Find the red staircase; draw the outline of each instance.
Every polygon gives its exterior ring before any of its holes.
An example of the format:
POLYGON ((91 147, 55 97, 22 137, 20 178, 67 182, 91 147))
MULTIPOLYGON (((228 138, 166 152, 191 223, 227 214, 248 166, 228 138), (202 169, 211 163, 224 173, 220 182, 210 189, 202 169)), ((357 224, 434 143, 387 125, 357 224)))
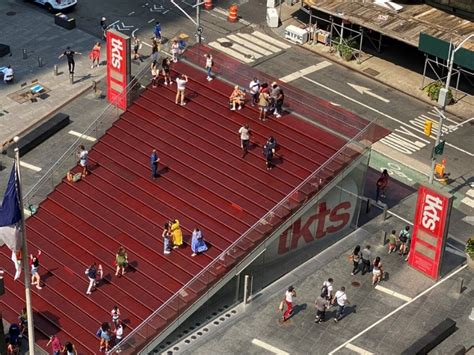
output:
MULTIPOLYGON (((174 105, 175 85, 147 88, 133 104, 90 151, 91 174, 76 184, 62 182, 40 206, 37 214, 26 220, 29 252, 42 251, 40 272, 45 286, 39 291, 33 288, 33 303, 37 342, 44 349, 48 335, 57 334, 63 342, 71 339, 81 354, 98 353, 98 341, 94 334, 103 321, 110 321, 110 309, 118 304, 126 324, 125 335, 138 325, 218 256, 307 177, 336 153, 346 142, 322 129, 289 115, 279 120, 271 119, 263 123, 257 120, 258 112, 248 105, 238 112, 228 111, 228 98, 233 87, 219 80, 207 82, 203 73, 190 66, 179 63, 173 69, 189 75, 186 107, 174 105), (161 234, 163 224, 169 219, 180 219, 187 246, 164 256, 161 234), (275 136, 279 142, 278 165, 271 171, 266 170, 261 147, 269 135, 275 136), (86 267, 94 261, 104 265, 104 280, 90 297, 85 294, 87 286, 86 267), (211 249, 203 255, 192 257, 189 242, 191 232, 196 225, 202 229, 211 249), (121 244, 127 249, 131 268, 123 278, 114 277, 114 255, 121 244), (253 147, 242 160, 238 130, 245 122, 251 126, 253 147), (161 176, 155 181, 150 179, 149 155, 156 148, 160 158, 161 176)), ((259 226, 248 244, 239 246, 221 268, 212 269, 212 278, 196 284, 181 298, 187 306, 195 301, 205 289, 238 261, 316 190, 306 189, 293 196, 292 206, 287 204, 278 209, 270 224, 259 226)), ((21 281, 14 282, 9 252, 4 247, 0 252, 0 263, 8 268, 5 277, 7 293, 0 300, 4 317, 12 323, 24 305, 24 287, 21 281)), ((329 182, 357 153, 343 154, 330 163, 322 176, 324 184, 329 182)), ((151 327, 158 332, 183 309, 183 304, 170 307, 151 327)))

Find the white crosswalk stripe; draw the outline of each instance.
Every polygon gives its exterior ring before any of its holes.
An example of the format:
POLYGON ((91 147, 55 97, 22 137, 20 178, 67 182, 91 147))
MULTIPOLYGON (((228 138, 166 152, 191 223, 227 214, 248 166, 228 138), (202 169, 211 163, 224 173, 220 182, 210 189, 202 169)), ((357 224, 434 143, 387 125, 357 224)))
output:
POLYGON ((472 208, 474 208, 474 189, 472 188, 466 192, 466 196, 461 200, 461 202, 468 206, 472 208))
POLYGON ((236 33, 224 37, 219 38, 208 45, 236 59, 245 63, 250 63, 263 57, 278 53, 286 49, 291 48, 291 46, 287 44, 258 31, 254 31, 252 34, 242 33, 236 33), (232 45, 225 45, 230 42, 232 45))

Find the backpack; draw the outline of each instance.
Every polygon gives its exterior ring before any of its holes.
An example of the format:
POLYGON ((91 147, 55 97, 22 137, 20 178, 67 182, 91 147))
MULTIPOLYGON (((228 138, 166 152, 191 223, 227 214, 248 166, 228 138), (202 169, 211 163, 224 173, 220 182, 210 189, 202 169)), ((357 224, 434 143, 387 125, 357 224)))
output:
POLYGON ((102 331, 101 327, 100 326, 96 333, 96 335, 99 339, 101 337, 102 331))
POLYGON ((406 230, 402 230, 400 233, 399 238, 402 243, 406 243, 408 240, 408 232, 406 230))

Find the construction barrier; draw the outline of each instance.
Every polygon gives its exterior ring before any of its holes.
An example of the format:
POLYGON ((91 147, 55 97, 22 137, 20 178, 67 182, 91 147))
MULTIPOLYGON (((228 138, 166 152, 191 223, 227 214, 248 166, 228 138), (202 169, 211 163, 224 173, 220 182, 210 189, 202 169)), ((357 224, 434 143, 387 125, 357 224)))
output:
POLYGON ((237 22, 238 16, 238 6, 234 4, 229 7, 229 13, 227 18, 229 22, 237 22))
POLYGON ((204 8, 207 10, 212 10, 213 6, 212 0, 205 0, 204 3, 204 8))
POLYGON ((446 161, 444 158, 441 163, 436 163, 435 166, 434 173, 436 180, 443 184, 447 184, 447 178, 445 170, 446 168, 446 161))

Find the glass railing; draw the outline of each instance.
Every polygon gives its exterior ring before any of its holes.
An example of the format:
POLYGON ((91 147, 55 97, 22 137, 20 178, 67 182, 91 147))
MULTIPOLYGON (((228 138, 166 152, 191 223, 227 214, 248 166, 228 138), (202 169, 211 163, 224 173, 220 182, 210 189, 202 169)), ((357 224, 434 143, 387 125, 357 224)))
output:
POLYGON ((262 244, 280 224, 284 223, 299 209, 312 199, 317 198, 335 177, 351 167, 354 162, 368 151, 373 142, 377 129, 375 124, 371 122, 320 167, 310 175, 282 200, 268 212, 208 265, 139 325, 135 328, 118 344, 107 353, 111 354, 119 351, 123 354, 135 354, 141 351, 152 351, 155 344, 151 344, 160 334, 164 334, 174 323, 179 322, 181 318, 186 316, 185 312, 192 304, 199 300, 203 303, 213 295, 213 286, 227 273, 244 261, 256 247, 262 244), (334 166, 328 168, 335 160, 340 167, 340 171, 334 172, 334 166))
POLYGON ((37 206, 44 200, 65 177, 68 171, 77 166, 78 160, 78 146, 83 145, 89 150, 99 138, 103 136, 106 132, 120 116, 123 112, 114 104, 121 100, 125 95, 129 94, 130 102, 133 102, 149 83, 150 63, 150 57, 141 63, 139 71, 132 75, 131 81, 124 92, 108 105, 104 110, 82 133, 74 142, 47 171, 29 191, 24 195, 24 202, 25 206, 37 206), (91 141, 91 137, 95 139, 95 141, 91 141))

